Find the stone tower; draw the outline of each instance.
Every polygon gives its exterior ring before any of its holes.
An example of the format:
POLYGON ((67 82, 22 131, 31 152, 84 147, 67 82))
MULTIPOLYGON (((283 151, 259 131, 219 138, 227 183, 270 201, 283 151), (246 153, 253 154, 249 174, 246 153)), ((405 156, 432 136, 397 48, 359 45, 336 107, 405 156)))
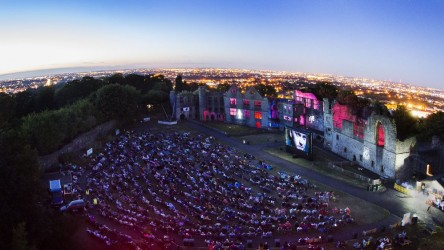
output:
POLYGON ((204 119, 205 121, 204 115, 204 111, 205 111, 207 106, 206 93, 206 87, 204 86, 199 86, 198 89, 198 98, 199 104, 198 102, 199 112, 199 120, 203 121, 204 119))
POLYGON ((331 150, 333 138, 333 121, 332 117, 331 104, 328 98, 324 98, 323 100, 324 104, 323 106, 324 110, 324 147, 325 147, 331 150))
POLYGON ((176 100, 177 96, 175 91, 173 90, 171 90, 170 93, 170 98, 169 96, 172 113, 172 117, 176 118, 176 100))

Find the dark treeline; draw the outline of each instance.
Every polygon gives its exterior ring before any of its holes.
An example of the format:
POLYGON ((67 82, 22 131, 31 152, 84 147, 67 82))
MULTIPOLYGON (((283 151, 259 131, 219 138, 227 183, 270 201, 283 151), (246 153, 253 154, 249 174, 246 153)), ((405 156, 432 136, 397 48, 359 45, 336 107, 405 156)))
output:
POLYGON ((124 77, 122 74, 114 74, 108 78, 98 79, 87 77, 69 82, 62 86, 48 86, 31 89, 12 95, 0 93, 0 129, 3 131, 14 128, 25 140, 31 147, 36 149, 40 155, 52 152, 71 140, 80 133, 87 131, 98 124, 111 119, 116 119, 122 122, 129 121, 148 104, 158 104, 168 102, 169 98, 169 92, 173 86, 170 81, 161 76, 131 74, 124 77))
POLYGON ((61 249, 79 249, 75 242, 71 242, 71 237, 77 226, 77 222, 69 216, 63 216, 49 206, 50 202, 47 186, 43 185, 40 180, 42 172, 37 161, 37 156, 51 153, 70 141, 79 134, 87 131, 101 123, 111 120, 116 120, 125 124, 133 122, 139 113, 144 112, 147 104, 161 104, 169 101, 169 93, 173 87, 172 82, 159 75, 129 75, 115 74, 107 78, 99 79, 87 77, 69 82, 63 85, 45 86, 11 95, 0 93, 0 194, 2 198, 0 209, 0 249, 61 249))

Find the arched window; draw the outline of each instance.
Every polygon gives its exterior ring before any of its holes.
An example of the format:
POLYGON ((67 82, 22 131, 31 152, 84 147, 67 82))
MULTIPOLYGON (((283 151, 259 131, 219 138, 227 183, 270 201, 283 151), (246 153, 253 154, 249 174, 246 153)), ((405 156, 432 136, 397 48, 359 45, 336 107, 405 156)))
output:
POLYGON ((376 145, 382 147, 384 147, 385 140, 384 131, 384 127, 381 122, 378 122, 376 126, 376 145))

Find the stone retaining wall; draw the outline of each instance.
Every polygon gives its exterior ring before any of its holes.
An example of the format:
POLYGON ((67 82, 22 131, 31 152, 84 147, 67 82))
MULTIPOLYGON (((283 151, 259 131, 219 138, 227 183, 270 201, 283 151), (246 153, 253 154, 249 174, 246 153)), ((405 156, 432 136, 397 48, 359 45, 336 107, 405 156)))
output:
POLYGON ((39 163, 43 170, 47 170, 52 165, 57 163, 59 156, 66 153, 78 151, 90 146, 99 136, 103 136, 107 134, 116 127, 117 123, 116 121, 112 120, 97 126, 91 130, 80 135, 73 140, 68 144, 64 146, 60 149, 48 155, 42 156, 38 158, 39 163))
POLYGON ((348 176, 364 181, 368 183, 372 183, 372 179, 368 177, 352 172, 341 167, 336 165, 335 163, 329 163, 328 166, 336 171, 340 172, 348 176))

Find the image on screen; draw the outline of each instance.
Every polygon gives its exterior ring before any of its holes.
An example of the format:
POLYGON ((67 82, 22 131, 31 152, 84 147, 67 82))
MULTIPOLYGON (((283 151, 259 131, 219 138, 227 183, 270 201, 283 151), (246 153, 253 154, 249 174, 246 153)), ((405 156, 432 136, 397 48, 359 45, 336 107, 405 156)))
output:
POLYGON ((308 152, 307 135, 304 133, 293 130, 288 130, 289 134, 289 140, 291 140, 291 146, 295 147, 299 150, 303 151, 308 152))
POLYGON ((287 151, 295 153, 300 152, 307 156, 307 157, 311 157, 311 133, 309 132, 304 132, 298 129, 286 128, 285 139, 286 141, 287 151))

